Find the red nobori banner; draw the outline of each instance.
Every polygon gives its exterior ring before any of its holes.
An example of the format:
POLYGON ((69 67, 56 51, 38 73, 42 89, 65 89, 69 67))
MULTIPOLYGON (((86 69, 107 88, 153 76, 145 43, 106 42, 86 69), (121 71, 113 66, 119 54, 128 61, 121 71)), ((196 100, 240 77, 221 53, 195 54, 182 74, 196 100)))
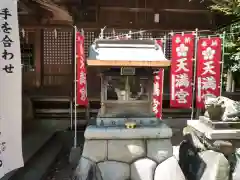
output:
POLYGON ((164 74, 164 69, 161 68, 157 74, 157 75, 154 76, 154 80, 153 93, 153 111, 156 115, 157 118, 162 119, 162 108, 163 96, 164 74))
POLYGON ((196 107, 200 109, 200 108, 204 108, 204 104, 205 96, 211 96, 215 97, 220 96, 220 89, 221 67, 221 38, 217 37, 212 37, 214 38, 200 38, 198 42, 197 55, 197 63, 196 86, 197 84, 196 93, 196 107))
MULTIPOLYGON (((158 73, 154 75, 153 93, 153 111, 156 115, 157 118, 162 119, 162 104, 163 90, 164 74, 164 69, 160 69, 158 73)), ((163 40, 161 39, 157 40, 156 39, 156 43, 162 48, 163 48, 163 40)))
POLYGON ((76 103, 79 105, 86 106, 88 105, 87 90, 87 85, 86 70, 85 63, 84 44, 84 37, 80 32, 76 32, 76 56, 77 76, 77 80, 76 99, 76 103))
POLYGON ((192 73, 193 67, 194 45, 194 35, 190 34, 186 34, 182 35, 181 34, 177 34, 172 37, 172 49, 171 70, 171 74, 170 93, 171 91, 170 105, 171 107, 182 108, 191 108, 192 104, 192 79, 193 71, 192 73))
POLYGON ((164 44, 162 39, 157 39, 156 41, 159 46, 163 49, 163 44, 164 44))

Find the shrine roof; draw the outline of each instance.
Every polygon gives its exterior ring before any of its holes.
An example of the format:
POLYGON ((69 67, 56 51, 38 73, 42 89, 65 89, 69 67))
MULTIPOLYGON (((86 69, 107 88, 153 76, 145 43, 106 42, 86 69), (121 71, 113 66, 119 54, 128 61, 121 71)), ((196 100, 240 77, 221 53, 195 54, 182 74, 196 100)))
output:
POLYGON ((52 1, 54 0, 36 0, 32 1, 24 0, 19 0, 19 4, 18 8, 19 14, 24 14, 33 15, 40 14, 44 14, 44 16, 48 17, 50 21, 58 21, 62 23, 64 22, 68 24, 72 24, 73 20, 72 16, 70 14, 66 8, 67 7, 57 5, 57 4, 52 1))
POLYGON ((50 0, 35 0, 40 6, 41 7, 51 12, 52 12, 52 16, 51 20, 64 21, 66 21, 72 23, 73 21, 72 17, 68 11, 63 7, 59 6, 52 1, 50 0))
POLYGON ((151 66, 155 67, 168 66, 170 65, 170 61, 166 59, 161 46, 157 44, 155 40, 112 40, 102 39, 104 40, 98 40, 93 44, 90 47, 88 59, 88 65, 97 66, 146 66, 151 67, 151 66))

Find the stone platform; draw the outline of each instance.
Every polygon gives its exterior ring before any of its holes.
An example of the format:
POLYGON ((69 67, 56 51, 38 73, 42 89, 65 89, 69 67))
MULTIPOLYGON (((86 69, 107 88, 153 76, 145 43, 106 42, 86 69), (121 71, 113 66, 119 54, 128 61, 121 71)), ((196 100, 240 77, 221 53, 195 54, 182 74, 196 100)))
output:
POLYGON ((199 120, 188 120, 187 123, 187 125, 191 127, 197 131, 201 133, 207 138, 211 140, 219 140, 219 139, 223 140, 227 140, 231 139, 236 140, 240 139, 240 129, 232 129, 228 128, 222 129, 215 129, 203 122, 199 120))
POLYGON ((213 121, 208 118, 204 116, 200 116, 199 119, 199 121, 205 124, 213 129, 219 129, 217 130, 222 129, 240 129, 240 122, 238 121, 213 121))
POLYGON ((177 161, 173 156, 173 150, 170 138, 172 137, 172 131, 168 126, 160 122, 158 126, 140 127, 133 129, 127 129, 123 127, 112 127, 88 126, 85 132, 85 140, 83 152, 76 172, 77 179, 86 180, 90 177, 94 177, 95 180, 156 180, 160 179, 171 180, 186 180, 179 166, 177 161), (175 171, 171 171, 173 167, 175 171))

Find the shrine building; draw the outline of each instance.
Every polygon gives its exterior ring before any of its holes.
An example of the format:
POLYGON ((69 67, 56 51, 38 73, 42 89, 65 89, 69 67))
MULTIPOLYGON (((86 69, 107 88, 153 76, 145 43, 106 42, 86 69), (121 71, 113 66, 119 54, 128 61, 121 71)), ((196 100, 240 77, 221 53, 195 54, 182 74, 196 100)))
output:
MULTIPOLYGON (((201 3, 198 1, 180 0, 166 0, 162 1, 154 0, 123 0, 119 1, 103 0, 37 0, 33 1, 19 0, 19 6, 18 10, 20 27, 21 47, 23 70, 23 82, 24 94, 31 98, 34 110, 34 114, 36 118, 69 117, 69 110, 73 94, 73 86, 74 68, 73 25, 76 25, 79 30, 83 29, 85 38, 85 52, 87 57, 89 48, 93 41, 99 36, 101 28, 106 27, 104 34, 105 37, 143 30, 147 30, 141 34, 133 34, 130 38, 135 39, 144 38, 142 39, 162 38, 165 34, 167 38, 165 53, 167 59, 171 59, 171 40, 169 32, 194 31, 196 27, 201 33, 210 34, 214 32, 218 26, 228 21, 222 16, 212 13, 208 8, 208 2, 201 3)), ((97 68, 91 68, 87 69, 88 96, 90 103, 90 114, 95 115, 100 105, 100 78, 97 68)), ((170 117, 175 114, 179 117, 189 117, 191 110, 178 110, 170 109, 169 104, 169 68, 165 69, 163 113, 164 117, 170 117), (179 113, 171 113, 176 111, 179 113)), ((78 107, 78 116, 84 116, 85 109, 82 107, 78 107)))

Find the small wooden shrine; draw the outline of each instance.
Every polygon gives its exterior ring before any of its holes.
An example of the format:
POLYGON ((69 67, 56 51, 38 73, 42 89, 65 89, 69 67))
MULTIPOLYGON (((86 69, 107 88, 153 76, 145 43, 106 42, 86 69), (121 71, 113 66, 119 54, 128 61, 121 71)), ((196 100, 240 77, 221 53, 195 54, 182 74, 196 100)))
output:
POLYGON ((153 40, 98 40, 90 47, 89 56, 87 62, 88 66, 97 66, 100 68, 101 78, 101 108, 98 114, 97 121, 97 125, 123 125, 125 121, 124 118, 129 117, 139 118, 143 121, 143 117, 149 117, 141 123, 150 123, 150 120, 156 119, 152 111, 153 76, 153 72, 159 67, 165 67, 170 65, 170 61, 166 59, 160 46, 153 40))

